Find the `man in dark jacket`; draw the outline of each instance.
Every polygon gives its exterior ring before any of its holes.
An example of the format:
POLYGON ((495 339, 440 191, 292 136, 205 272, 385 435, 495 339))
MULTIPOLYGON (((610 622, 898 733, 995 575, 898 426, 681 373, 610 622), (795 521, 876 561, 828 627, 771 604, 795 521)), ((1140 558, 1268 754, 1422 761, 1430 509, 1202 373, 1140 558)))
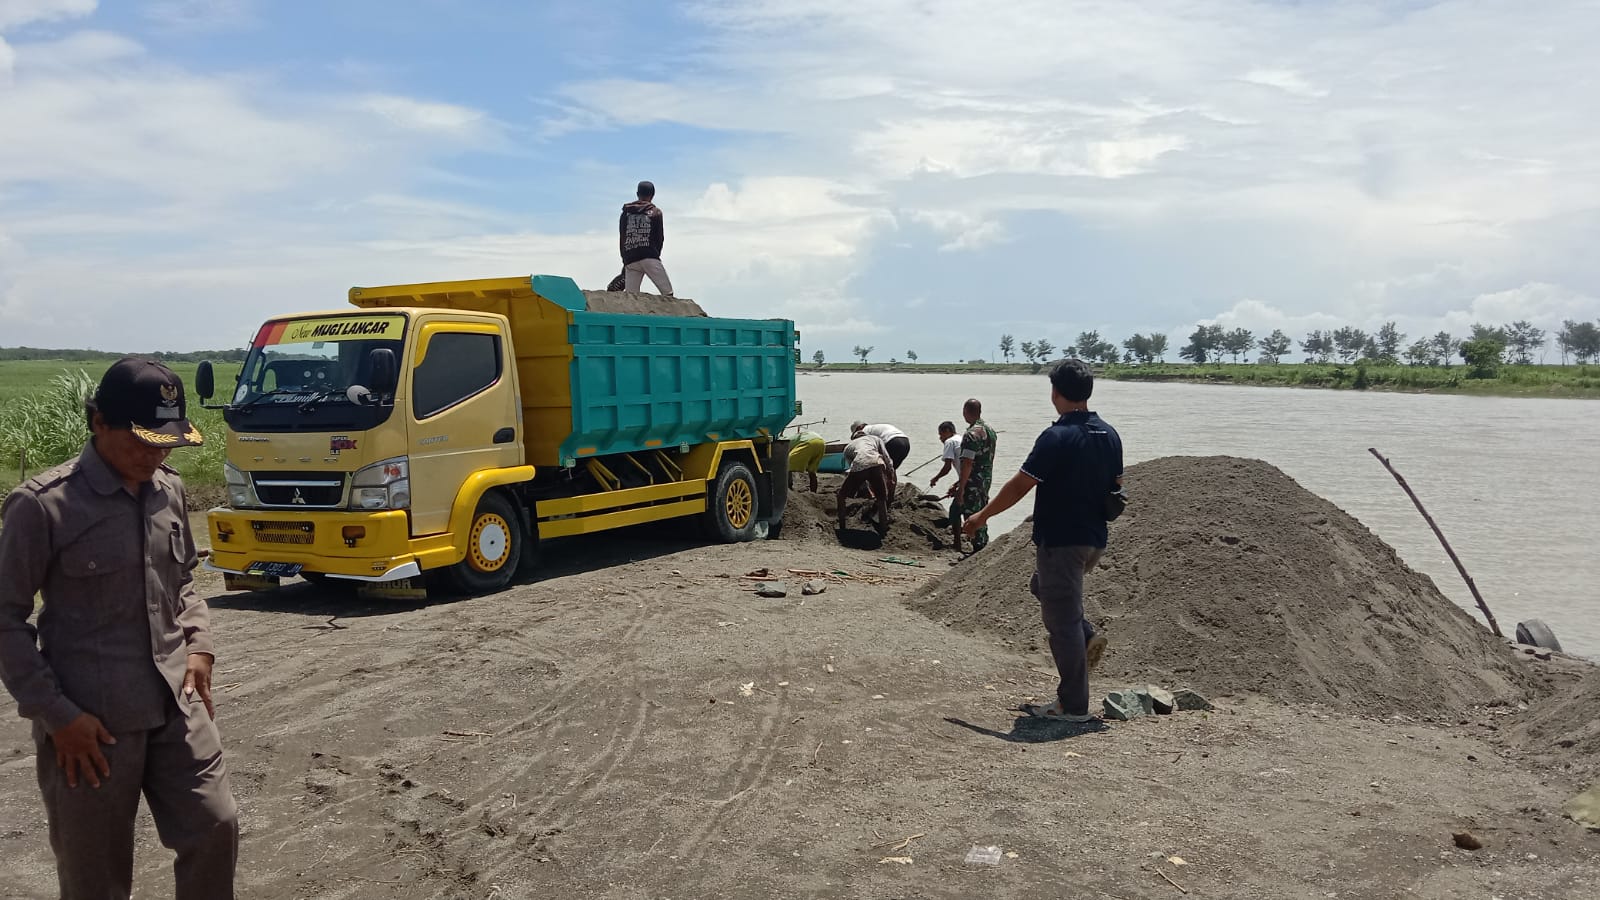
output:
POLYGON ((664 241, 663 213, 653 204, 655 189, 650 181, 641 181, 637 187, 637 200, 624 205, 619 220, 619 246, 624 267, 625 291, 636 292, 641 287, 644 277, 648 276, 660 295, 667 297, 673 297, 672 285, 660 258, 661 251, 664 241))
POLYGON ((1088 673, 1105 648, 1105 638, 1096 634, 1083 617, 1083 580, 1105 551, 1108 541, 1106 495, 1122 486, 1123 450, 1119 434, 1087 406, 1093 387, 1092 368, 1078 359, 1068 359, 1056 364, 1050 373, 1052 403, 1060 418, 1041 434, 1018 473, 979 511, 966 519, 965 533, 974 536, 990 517, 1008 509, 1036 488, 1032 534, 1036 549, 1036 569, 1029 587, 1039 601, 1059 679, 1055 701, 1026 709, 1030 714, 1076 722, 1090 722, 1088 673))

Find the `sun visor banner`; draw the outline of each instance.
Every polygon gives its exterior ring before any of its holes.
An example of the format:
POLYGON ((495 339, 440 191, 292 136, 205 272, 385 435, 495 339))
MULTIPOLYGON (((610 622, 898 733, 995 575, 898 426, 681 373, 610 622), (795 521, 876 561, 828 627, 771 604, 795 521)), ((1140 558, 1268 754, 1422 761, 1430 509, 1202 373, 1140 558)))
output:
POLYGON ((405 329, 405 316, 356 316, 269 322, 259 332, 254 343, 257 346, 298 343, 358 340, 401 340, 405 329))

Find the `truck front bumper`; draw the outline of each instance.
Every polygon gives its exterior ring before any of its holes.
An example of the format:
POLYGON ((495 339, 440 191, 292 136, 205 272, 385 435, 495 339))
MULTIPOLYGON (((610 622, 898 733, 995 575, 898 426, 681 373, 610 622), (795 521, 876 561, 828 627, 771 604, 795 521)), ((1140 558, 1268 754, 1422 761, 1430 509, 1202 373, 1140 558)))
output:
POLYGON ((359 582, 389 582, 418 576, 423 571, 410 539, 408 516, 404 511, 357 512, 343 511, 297 513, 274 510, 239 510, 220 508, 209 511, 208 526, 211 548, 207 569, 243 576, 264 563, 299 565, 303 571, 359 582))

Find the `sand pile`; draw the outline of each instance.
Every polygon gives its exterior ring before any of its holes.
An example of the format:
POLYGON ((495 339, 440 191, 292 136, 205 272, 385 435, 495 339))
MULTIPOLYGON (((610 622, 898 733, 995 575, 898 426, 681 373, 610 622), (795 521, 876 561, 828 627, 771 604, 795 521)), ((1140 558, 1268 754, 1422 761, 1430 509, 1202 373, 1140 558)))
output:
POLYGON ((1568 686, 1534 702, 1529 710, 1511 730, 1509 737, 1536 758, 1552 766, 1568 768, 1582 778, 1600 776, 1600 668, 1595 668, 1568 686))
MULTIPOLYGON (((922 495, 916 486, 902 481, 891 506, 892 524, 879 549, 886 554, 915 555, 950 549, 950 529, 937 523, 946 514, 938 501, 920 499, 922 495)), ((840 476, 820 475, 818 494, 791 488, 784 516, 782 539, 799 543, 820 542, 838 545, 836 509, 837 490, 844 479, 840 476)), ((872 506, 866 499, 847 501, 847 526, 863 536, 872 529, 863 517, 872 506)), ((796 476, 794 482, 800 485, 802 477, 796 476)))
MULTIPOLYGON (((1440 593, 1431 580, 1403 564, 1396 552, 1353 518, 1265 462, 1227 457, 1170 457, 1131 466, 1125 479, 1133 503, 1112 528, 1110 551, 1088 581, 1087 614, 1113 642, 1098 679, 1160 682, 1215 693, 1255 692, 1289 701, 1320 703, 1355 712, 1401 712, 1420 716, 1525 695, 1531 683, 1506 646, 1440 593)), ((958 566, 911 603, 928 616, 963 630, 993 632, 1022 649, 1043 647, 1044 635, 1027 585, 1033 566, 1033 549, 1025 525, 958 566)))
POLYGON ((622 291, 614 292, 584 290, 588 311, 595 312, 692 317, 703 317, 707 315, 697 302, 687 298, 665 297, 655 294, 622 291))

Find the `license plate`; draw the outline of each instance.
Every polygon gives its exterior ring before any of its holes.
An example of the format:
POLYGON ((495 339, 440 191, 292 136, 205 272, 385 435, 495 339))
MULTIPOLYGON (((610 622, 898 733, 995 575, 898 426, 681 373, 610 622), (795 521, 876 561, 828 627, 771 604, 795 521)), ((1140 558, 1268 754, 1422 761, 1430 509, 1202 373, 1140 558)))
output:
POLYGON ((247 567, 246 574, 251 576, 273 578, 293 577, 301 572, 302 565, 297 563, 279 562, 254 562, 247 567))

